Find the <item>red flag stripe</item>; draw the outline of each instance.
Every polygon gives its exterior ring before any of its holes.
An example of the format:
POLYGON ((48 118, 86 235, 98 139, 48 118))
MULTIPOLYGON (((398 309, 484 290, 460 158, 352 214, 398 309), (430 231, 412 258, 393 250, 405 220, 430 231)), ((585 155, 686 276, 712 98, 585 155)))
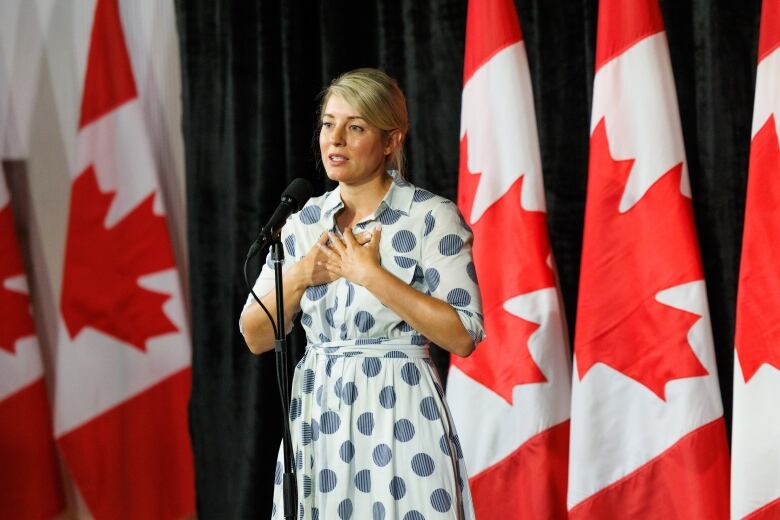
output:
POLYGON ((467 42, 464 64, 464 84, 471 78, 476 71, 502 49, 514 43, 522 41, 522 34, 516 12, 513 4, 504 0, 486 0, 482 1, 469 1, 468 6, 466 37, 467 42))
MULTIPOLYGON (((14 220, 10 203, 0 209, 0 317, 0 351, 4 350, 11 354, 16 353, 15 345, 17 340, 35 334, 34 322, 30 313, 29 295, 6 289, 3 284, 6 279, 25 274, 16 236, 14 220)), ((0 176, 0 183, 5 181, 0 176)), ((5 186, 0 186, 1 190, 5 186)))
POLYGON ((569 431, 569 420, 536 435, 523 444, 514 452, 494 465, 471 478, 470 483, 475 510, 476 518, 481 519, 507 518, 507 514, 511 512, 512 518, 566 518, 566 496, 569 431))
POLYGON ((60 437, 58 442, 68 466, 90 511, 97 520, 121 518, 126 519, 178 518, 194 513, 194 485, 180 486, 182 478, 192 478, 193 471, 186 410, 189 397, 191 381, 190 368, 168 378, 146 391, 60 437))
POLYGON ((666 520, 672 518, 711 519, 725 517, 729 502, 728 481, 721 477, 728 473, 729 463, 724 420, 720 418, 697 429, 683 437, 669 449, 621 479, 604 488, 573 507, 569 512, 570 520, 641 518, 645 520, 666 520))
POLYGON ((52 518, 64 509, 64 501, 59 466, 52 431, 52 425, 44 380, 39 379, 0 402, 0 519, 35 519, 52 518))
POLYGON ((664 25, 659 6, 656 0, 600 0, 599 5, 597 43, 595 68, 597 72, 602 66, 628 49, 641 40, 664 30, 664 25))
POLYGON ((779 498, 771 502, 756 510, 744 517, 744 520, 775 520, 780 517, 780 498, 779 498))
POLYGON ((773 52, 780 44, 780 3, 776 0, 764 0, 762 7, 759 42, 758 59, 759 62, 773 52))
POLYGON ((769 245, 780 239, 780 221, 777 210, 780 204, 780 187, 775 181, 780 171, 780 150, 774 115, 770 117, 754 137, 751 146, 747 199, 743 238, 737 305, 735 345, 742 369, 744 381, 748 383, 761 366, 766 363, 780 370, 780 279, 780 266, 777 262, 774 248, 769 245))
POLYGON ((128 101, 137 97, 136 87, 122 27, 117 0, 97 0, 88 58, 87 69, 83 94, 79 130, 128 101), (112 71, 108 75, 105 71, 112 71))

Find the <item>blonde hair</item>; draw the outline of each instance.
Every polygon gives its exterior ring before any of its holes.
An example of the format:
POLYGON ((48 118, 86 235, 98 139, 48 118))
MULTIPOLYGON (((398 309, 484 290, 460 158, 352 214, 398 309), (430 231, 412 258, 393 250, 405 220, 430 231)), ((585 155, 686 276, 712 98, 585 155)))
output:
POLYGON ((333 80, 329 86, 322 92, 322 101, 320 107, 320 118, 331 95, 337 95, 343 99, 357 111, 367 122, 381 130, 386 138, 394 130, 400 131, 402 136, 400 145, 387 159, 385 165, 386 169, 396 170, 403 178, 405 167, 405 161, 403 145, 408 129, 408 116, 405 96, 398 85, 397 81, 381 70, 370 68, 360 68, 342 74, 333 80))

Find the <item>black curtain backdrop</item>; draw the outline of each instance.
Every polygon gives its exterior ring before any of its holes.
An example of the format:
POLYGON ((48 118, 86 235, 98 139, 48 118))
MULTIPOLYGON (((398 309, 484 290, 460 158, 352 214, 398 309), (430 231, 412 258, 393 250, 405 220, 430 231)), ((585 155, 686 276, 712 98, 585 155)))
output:
MULTIPOLYGON (((312 146, 316 95, 337 74, 361 66, 379 66, 398 79, 407 96, 412 127, 407 146, 410 179, 416 184, 454 200, 457 188, 460 102, 466 14, 466 0, 401 0, 293 2, 282 1, 176 0, 183 79, 183 129, 185 138, 194 353, 190 422, 196 465, 199 518, 256 518, 270 515, 273 476, 281 422, 272 353, 255 357, 247 351, 238 330, 238 317, 247 293, 240 269, 249 243, 274 208, 284 187, 295 177, 309 178, 320 193, 328 187, 324 174, 317 169, 312 146)), ((694 208, 708 291, 724 407, 730 421, 734 320, 756 62, 760 1, 667 0, 662 3, 677 88, 693 193, 694 208)), ((570 329, 574 328, 586 183, 597 8, 597 0, 530 0, 517 2, 531 70, 542 154, 551 239, 557 261, 570 329)), ((303 335, 293 335, 292 358, 302 355, 303 335)), ((446 375, 447 355, 435 354, 442 375, 446 375)), ((258 260, 251 265, 251 278, 260 270, 258 260)))

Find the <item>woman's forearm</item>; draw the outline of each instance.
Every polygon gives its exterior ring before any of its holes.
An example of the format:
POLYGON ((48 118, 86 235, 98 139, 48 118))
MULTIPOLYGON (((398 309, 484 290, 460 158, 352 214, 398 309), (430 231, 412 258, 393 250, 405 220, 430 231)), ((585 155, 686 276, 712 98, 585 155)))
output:
MULTIPOLYGON (((252 301, 248 307, 241 314, 241 321, 244 337, 248 347, 256 355, 272 349, 275 341, 273 329, 268 317, 256 302, 252 301)), ((300 307, 300 301, 306 287, 294 268, 283 275, 284 297, 284 310, 285 322, 288 328, 292 323, 293 317, 300 307)), ((276 300, 275 291, 272 290, 260 298, 272 316, 276 321, 276 300)))
POLYGON ((398 315, 418 332, 436 344, 454 354, 464 357, 470 355, 475 347, 474 341, 462 323, 455 309, 446 302, 421 292, 408 285, 385 269, 379 268, 365 280, 365 287, 379 300, 398 315))
MULTIPOLYGON (((327 258, 321 248, 328 239, 328 233, 323 233, 303 258, 295 262, 283 275, 284 295, 284 308, 285 322, 288 327, 288 333, 294 314, 300 309, 300 302, 305 290, 311 286, 329 283, 336 279, 321 263, 327 258)), ((242 313, 241 321, 245 339, 248 346, 252 352, 258 354, 272 349, 275 337, 272 326, 267 316, 256 302, 252 302, 242 313)), ((275 320, 276 308, 275 291, 271 291, 260 298, 275 320)))

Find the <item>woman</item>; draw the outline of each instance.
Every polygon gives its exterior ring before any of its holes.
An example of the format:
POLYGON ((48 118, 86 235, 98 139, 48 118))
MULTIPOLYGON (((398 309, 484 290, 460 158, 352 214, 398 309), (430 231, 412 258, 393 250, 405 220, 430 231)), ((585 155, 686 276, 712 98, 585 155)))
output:
MULTIPOLYGON (((294 375, 290 410, 291 432, 296 461, 299 517, 326 519, 366 518, 411 520, 474 517, 462 455, 444 400, 444 393, 427 352, 430 341, 457 355, 468 357, 483 334, 480 298, 470 251, 472 235, 452 202, 411 185, 403 179, 403 144, 408 127, 405 99, 394 79, 375 69, 360 69, 340 75, 324 92, 320 113, 319 146, 327 177, 339 183, 336 189, 310 201, 287 221, 281 235, 286 249, 284 284, 285 317, 288 324, 299 311, 309 345, 294 375)), ((249 300, 241 316, 242 330, 251 352, 260 353, 272 349, 274 336, 270 321, 255 303, 249 300)), ((273 273, 268 264, 261 273, 254 289, 274 316, 273 273)), ((281 478, 282 464, 277 462, 274 517, 282 517, 281 478)))

